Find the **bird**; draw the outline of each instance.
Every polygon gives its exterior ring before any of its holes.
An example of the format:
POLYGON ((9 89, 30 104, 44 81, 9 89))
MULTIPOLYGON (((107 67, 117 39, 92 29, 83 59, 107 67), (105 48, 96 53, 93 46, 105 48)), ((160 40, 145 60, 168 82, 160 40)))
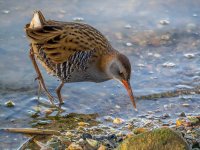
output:
POLYGON ((51 20, 47 20, 44 16, 41 11, 35 11, 31 20, 28 24, 25 25, 25 32, 29 42, 30 48, 29 55, 37 75, 37 79, 39 82, 39 89, 43 89, 52 104, 54 104, 54 98, 48 90, 46 86, 42 75, 38 66, 37 62, 40 62, 47 72, 52 75, 56 77, 61 81, 60 85, 56 89, 56 91, 60 106, 64 103, 64 101, 61 94, 61 90, 65 83, 80 82, 94 82, 98 83, 106 81, 113 79, 118 81, 123 84, 127 91, 134 108, 136 109, 136 105, 133 93, 130 82, 131 74, 131 65, 129 59, 125 55, 121 53, 111 46, 110 42, 107 39, 102 33, 93 27, 85 23, 75 22, 67 22, 51 20))

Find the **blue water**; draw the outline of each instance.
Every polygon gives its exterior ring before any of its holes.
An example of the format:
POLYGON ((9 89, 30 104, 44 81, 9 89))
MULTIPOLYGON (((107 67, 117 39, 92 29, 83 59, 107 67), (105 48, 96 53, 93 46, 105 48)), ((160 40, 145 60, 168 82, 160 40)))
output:
MULTIPOLYGON (((134 0, 116 1, 112 0, 106 1, 91 1, 87 0, 83 1, 78 0, 68 1, 64 0, 56 1, 42 0, 44 1, 35 0, 25 1, 21 0, 15 1, 14 0, 6 1, 0 0, 0 101, 0 127, 27 127, 31 119, 27 112, 39 104, 36 99, 37 93, 37 82, 33 80, 36 76, 28 55, 29 51, 29 46, 23 30, 24 25, 30 21, 34 10, 42 10, 46 18, 65 21, 73 21, 73 17, 84 17, 84 22, 92 25, 104 34, 115 48, 129 57, 133 69, 132 72, 131 83, 134 91, 134 95, 138 96, 165 92, 177 89, 181 87, 192 88, 200 84, 200 35, 199 31, 200 19, 200 2, 197 0, 190 1, 186 0, 181 1, 175 0, 156 1, 134 0), (7 100, 13 100, 16 105, 14 108, 8 108, 3 105, 7 100), (161 20, 167 20, 170 24, 163 25, 161 20), (171 63, 171 67, 163 66, 167 62, 171 63), (192 55, 192 58, 187 58, 188 54, 192 55), (11 122, 14 118, 15 123, 11 122), (132 26, 128 29, 126 26, 132 26)), ((66 84, 62 91, 63 97, 65 100, 64 108, 66 113, 72 112, 81 113, 98 113, 102 116, 109 114, 116 117, 130 118, 158 109, 162 110, 157 115, 164 113, 170 113, 172 118, 176 118, 176 113, 184 112, 189 113, 199 114, 200 110, 199 95, 194 93, 185 98, 181 98, 182 96, 170 98, 163 98, 155 100, 136 100, 139 112, 135 112, 127 94, 123 86, 116 81, 109 81, 102 83, 74 83, 66 84), (182 107, 183 103, 188 103, 190 107, 182 107), (174 106, 166 109, 166 105, 174 106), (120 108, 116 107, 117 104, 120 108)), ((59 83, 56 78, 50 76, 41 68, 47 86, 55 97, 54 90, 59 83)), ((44 94, 41 98, 46 98, 44 94)))

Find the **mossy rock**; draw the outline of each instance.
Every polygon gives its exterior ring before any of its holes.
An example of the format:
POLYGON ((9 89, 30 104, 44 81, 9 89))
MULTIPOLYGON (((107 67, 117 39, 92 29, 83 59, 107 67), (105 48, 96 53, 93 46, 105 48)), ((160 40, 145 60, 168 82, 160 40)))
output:
POLYGON ((172 130, 168 128, 161 128, 159 129, 155 129, 155 130, 144 133, 134 136, 128 138, 121 143, 117 149, 118 150, 189 150, 189 147, 185 140, 178 134, 172 130))

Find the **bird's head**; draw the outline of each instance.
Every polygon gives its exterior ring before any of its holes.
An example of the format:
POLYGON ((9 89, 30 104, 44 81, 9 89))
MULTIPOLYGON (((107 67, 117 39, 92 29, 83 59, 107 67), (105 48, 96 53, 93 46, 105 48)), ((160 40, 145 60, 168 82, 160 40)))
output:
POLYGON ((126 89, 130 97, 131 101, 132 102, 135 109, 136 109, 136 105, 133 94, 132 89, 130 83, 131 69, 131 65, 128 58, 124 55, 120 53, 117 53, 109 59, 108 59, 106 67, 106 72, 109 77, 118 81, 122 83, 126 89))

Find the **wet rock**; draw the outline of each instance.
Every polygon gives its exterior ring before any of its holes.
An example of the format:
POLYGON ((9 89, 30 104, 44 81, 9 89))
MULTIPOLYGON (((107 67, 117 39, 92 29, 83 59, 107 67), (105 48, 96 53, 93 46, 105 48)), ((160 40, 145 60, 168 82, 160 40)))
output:
POLYGON ((149 131, 147 128, 137 128, 133 130, 134 135, 135 134, 139 134, 149 131))
POLYGON ((106 150, 106 147, 103 145, 102 145, 97 149, 100 150, 106 150))
POLYGON ((35 111, 32 110, 28 110, 27 112, 29 116, 33 118, 37 118, 39 115, 39 113, 35 111))
POLYGON ((194 125, 200 122, 200 121, 197 117, 193 116, 189 116, 186 118, 188 118, 192 125, 194 125))
POLYGON ((49 109, 45 109, 44 111, 45 115, 49 115, 53 113, 55 110, 51 108, 49 109))
POLYGON ((195 54, 191 53, 188 53, 184 54, 185 57, 189 59, 191 59, 195 57, 195 54))
POLYGON ((163 119, 169 118, 171 116, 167 113, 165 113, 160 117, 163 119))
POLYGON ((124 120, 120 118, 115 118, 113 121, 114 124, 120 124, 124 123, 124 120))
POLYGON ((140 134, 136 136, 133 136, 129 138, 122 142, 118 148, 118 150, 141 150, 139 149, 146 150, 152 149, 155 150, 189 150, 189 147, 185 140, 182 137, 172 130, 168 128, 159 128, 161 129, 156 129, 152 131, 140 134))
POLYGON ((84 21, 84 18, 80 17, 74 17, 73 20, 76 21, 84 21))
POLYGON ((186 117, 185 113, 183 112, 181 112, 179 116, 182 117, 186 117))
POLYGON ((112 135, 108 135, 107 139, 110 140, 114 140, 118 137, 114 134, 110 134, 112 135))
POLYGON ((121 107, 119 105, 115 105, 115 108, 120 109, 121 107))
POLYGON ((15 105, 16 104, 12 101, 10 100, 6 102, 5 101, 5 106, 8 107, 14 107, 15 105))
POLYGON ((170 103, 171 104, 167 104, 163 106, 166 110, 173 108, 177 107, 176 106, 176 104, 170 103))
POLYGON ((164 67, 172 67, 176 66, 175 63, 171 62, 166 62, 161 65, 164 67))
POLYGON ((191 16, 195 17, 199 16, 195 13, 191 16))
POLYGON ((46 146, 47 144, 47 146, 52 148, 55 149, 61 149, 62 148, 62 144, 59 138, 54 136, 47 142, 46 146))
POLYGON ((65 133, 65 136, 70 138, 74 136, 74 134, 72 132, 68 131, 65 133))
POLYGON ((167 25, 171 22, 169 20, 165 19, 161 20, 158 22, 162 25, 167 25))
POLYGON ((78 125, 81 126, 88 126, 89 124, 90 123, 82 122, 78 122, 78 125))
POLYGON ((182 106, 187 107, 189 107, 191 105, 187 103, 183 103, 182 106))
POLYGON ((133 27, 129 24, 125 25, 126 30, 127 29, 131 29, 129 28, 133 27))
POLYGON ((191 122, 190 122, 185 119, 180 119, 180 118, 176 120, 176 126, 179 126, 177 127, 182 126, 187 127, 191 126, 191 122))
POLYGON ((127 42, 126 45, 127 46, 129 47, 132 46, 132 43, 127 42))
POLYGON ((10 13, 10 10, 4 10, 2 11, 5 15, 6 14, 10 13))
POLYGON ((74 143, 71 143, 67 149, 68 150, 83 150, 83 149, 80 145, 73 142, 74 143))
POLYGON ((103 143, 106 147, 110 149, 114 149, 116 147, 116 143, 114 143, 106 139, 103 141, 103 143))
POLYGON ((171 35, 169 34, 165 34, 161 36, 161 40, 163 40, 167 41, 171 39, 171 35))
POLYGON ((143 64, 137 64, 138 67, 145 67, 145 65, 143 64))
POLYGON ((108 121, 112 122, 114 119, 112 116, 104 116, 104 120, 107 121, 108 121))
POLYGON ((84 140, 88 139, 92 139, 92 135, 88 133, 84 133, 83 132, 82 137, 84 140))
POLYGON ((91 139, 86 139, 86 140, 91 147, 96 148, 98 145, 98 141, 91 139))
POLYGON ((51 122, 51 120, 40 120, 36 123, 39 125, 44 125, 52 123, 51 122))

